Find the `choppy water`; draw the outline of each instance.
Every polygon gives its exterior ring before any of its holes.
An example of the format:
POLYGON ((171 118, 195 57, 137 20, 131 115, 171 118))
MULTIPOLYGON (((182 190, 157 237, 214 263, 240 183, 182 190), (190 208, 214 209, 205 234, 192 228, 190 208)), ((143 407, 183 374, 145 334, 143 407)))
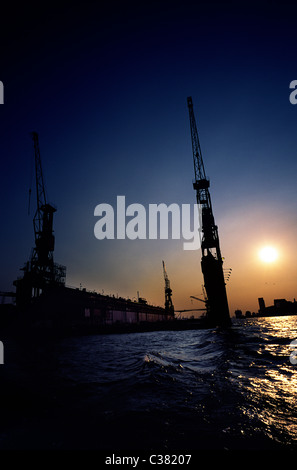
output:
POLYGON ((297 449, 297 366, 290 362, 290 342, 297 338, 297 316, 241 320, 235 320, 229 330, 204 330, 173 332, 158 332, 78 337, 46 342, 23 341, 19 344, 11 339, 4 341, 5 364, 0 366, 1 391, 0 449, 99 449, 109 451, 136 449, 150 450, 249 449, 297 449))

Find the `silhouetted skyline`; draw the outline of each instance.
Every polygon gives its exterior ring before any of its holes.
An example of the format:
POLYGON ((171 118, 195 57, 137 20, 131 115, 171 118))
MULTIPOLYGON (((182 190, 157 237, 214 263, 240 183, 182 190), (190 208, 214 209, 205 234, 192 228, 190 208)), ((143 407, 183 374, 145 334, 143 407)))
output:
POLYGON ((1 56, 0 79, 4 83, 5 101, 0 107, 1 199, 1 257, 0 290, 10 290, 34 244, 33 219, 35 204, 32 131, 38 132, 48 200, 57 205, 54 223, 56 242, 54 260, 67 266, 66 284, 132 298, 138 293, 157 305, 164 305, 164 287, 162 264, 165 260, 176 310, 192 306, 190 295, 201 295, 200 251, 183 251, 182 240, 97 240, 94 235, 94 208, 101 203, 116 205, 117 196, 124 195, 128 204, 139 203, 144 205, 160 203, 194 204, 196 196, 191 184, 194 177, 187 98, 192 95, 206 173, 209 178, 214 215, 219 231, 221 247, 226 269, 233 268, 227 288, 231 314, 236 309, 257 310, 257 297, 264 297, 268 306, 276 298, 292 299, 297 296, 295 246, 297 232, 296 141, 297 107, 289 102, 289 83, 297 77, 295 59, 296 30, 295 23, 296 8, 288 2, 262 2, 260 6, 185 1, 181 2, 152 2, 148 5, 100 4, 89 3, 30 8, 24 4, 14 8, 7 6, 3 16, 5 27, 1 32, 1 56), (267 266, 259 261, 257 252, 265 243, 277 246, 280 255, 277 263, 267 266), (31 211, 28 217, 28 192, 32 186, 31 211))

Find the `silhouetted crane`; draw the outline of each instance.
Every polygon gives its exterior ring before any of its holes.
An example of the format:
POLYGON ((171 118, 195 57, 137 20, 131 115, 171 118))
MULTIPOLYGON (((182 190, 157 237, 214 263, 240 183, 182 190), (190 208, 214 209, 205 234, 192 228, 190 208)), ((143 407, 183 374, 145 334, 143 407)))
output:
POLYGON ((231 324, 223 270, 223 262, 219 242, 218 229, 215 224, 209 190, 210 183, 206 177, 199 140, 197 128, 194 114, 192 98, 188 96, 187 100, 189 112, 195 176, 193 186, 196 191, 197 204, 198 204, 201 217, 201 222, 202 238, 201 243, 202 255, 201 264, 207 300, 206 304, 207 308, 207 320, 211 326, 227 326, 231 324))
POLYGON ((163 267, 163 272, 165 283, 165 309, 169 311, 174 311, 174 307, 172 303, 172 290, 170 287, 170 282, 166 271, 166 267, 164 261, 162 261, 163 267))
POLYGON ((47 202, 43 174, 42 169, 38 138, 38 134, 34 131, 32 134, 34 144, 35 156, 36 191, 37 201, 37 208, 33 220, 35 239, 35 246, 32 253, 31 260, 31 270, 41 283, 54 281, 55 277, 53 256, 55 239, 53 232, 53 214, 57 211, 55 207, 47 202))
MULTIPOLYGON (((57 208, 47 202, 46 194, 43 175, 41 161, 38 138, 38 134, 33 131, 32 136, 34 144, 36 187, 36 196, 37 206, 33 221, 35 240, 35 244, 30 259, 23 268, 24 274, 23 278, 13 282, 17 289, 17 303, 22 304, 28 303, 32 297, 38 297, 44 288, 49 285, 65 285, 66 268, 54 262, 53 257, 55 239, 53 231, 53 215, 57 208)), ((31 195, 31 188, 29 193, 31 195)))

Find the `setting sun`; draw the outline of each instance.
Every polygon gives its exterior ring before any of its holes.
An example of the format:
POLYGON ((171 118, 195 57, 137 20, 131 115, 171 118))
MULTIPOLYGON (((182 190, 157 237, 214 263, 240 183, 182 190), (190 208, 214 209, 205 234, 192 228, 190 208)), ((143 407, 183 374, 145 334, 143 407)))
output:
POLYGON ((266 246, 259 251, 259 256, 262 261, 266 263, 270 263, 275 261, 278 257, 278 253, 276 249, 275 248, 270 246, 266 246))

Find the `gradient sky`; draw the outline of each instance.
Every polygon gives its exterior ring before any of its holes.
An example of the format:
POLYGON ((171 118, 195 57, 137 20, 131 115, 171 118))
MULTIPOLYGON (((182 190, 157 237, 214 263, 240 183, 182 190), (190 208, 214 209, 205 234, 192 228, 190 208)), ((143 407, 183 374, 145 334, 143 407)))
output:
POLYGON ((293 2, 232 2, 185 2, 86 2, 27 4, 1 7, 3 26, 0 33, 0 79, 4 84, 5 103, 0 106, 1 206, 0 290, 13 290, 12 281, 21 274, 20 267, 28 260, 34 243, 33 218, 36 202, 33 177, 31 213, 28 217, 28 198, 33 162, 33 144, 29 132, 38 132, 48 199, 59 207, 54 222, 56 240, 55 261, 67 266, 67 284, 131 298, 138 294, 157 306, 164 304, 163 258, 166 264, 176 309, 199 307, 199 302, 189 300, 191 295, 201 295, 200 251, 183 251, 182 240, 97 240, 94 236, 94 207, 101 203, 115 204, 117 195, 126 195, 127 204, 174 203, 196 203, 192 182, 194 175, 187 98, 192 95, 206 172, 210 179, 212 203, 226 269, 233 268, 227 289, 231 313, 236 309, 257 311, 257 297, 264 297, 268 306, 276 298, 297 298, 297 218, 297 142, 296 138, 297 108, 289 102, 291 80, 297 79, 296 58, 297 31, 296 24, 296 9, 293 2), (266 265, 258 259, 258 250, 269 243, 279 249, 279 258, 274 264, 266 265))

